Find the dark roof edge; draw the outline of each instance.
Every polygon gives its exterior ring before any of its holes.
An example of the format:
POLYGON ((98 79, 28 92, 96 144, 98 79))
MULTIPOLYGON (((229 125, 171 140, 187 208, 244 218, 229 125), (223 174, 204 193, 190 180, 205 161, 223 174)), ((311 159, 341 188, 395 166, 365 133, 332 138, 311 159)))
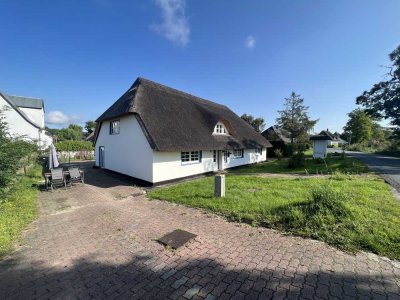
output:
POLYGON ((30 121, 29 117, 16 106, 14 104, 8 97, 7 95, 2 92, 0 92, 0 94, 13 109, 16 110, 19 115, 29 123, 36 128, 40 129, 44 129, 42 128, 31 120, 30 121))

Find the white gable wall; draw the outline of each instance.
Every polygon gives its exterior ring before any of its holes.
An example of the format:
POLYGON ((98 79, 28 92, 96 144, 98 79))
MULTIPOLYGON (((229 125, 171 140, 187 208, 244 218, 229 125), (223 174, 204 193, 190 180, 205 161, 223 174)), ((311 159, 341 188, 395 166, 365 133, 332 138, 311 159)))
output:
POLYGON ((96 143, 95 149, 96 157, 96 165, 99 166, 99 147, 104 145, 104 167, 107 169, 147 181, 152 182, 153 180, 152 168, 153 158, 153 151, 150 146, 135 116, 132 115, 119 118, 120 124, 120 129, 119 134, 110 135, 110 122, 115 120, 103 121, 96 143))
POLYGON ((13 108, 9 104, 0 94, 0 110, 4 110, 5 106, 7 109, 3 113, 5 117, 5 120, 8 124, 8 130, 10 134, 14 137, 19 137, 23 136, 27 139, 34 141, 38 141, 40 137, 39 134, 39 129, 34 126, 27 121, 13 108))
POLYGON ((42 109, 38 109, 21 107, 19 109, 23 111, 32 121, 40 127, 43 128, 45 127, 44 120, 44 111, 42 107, 42 109))

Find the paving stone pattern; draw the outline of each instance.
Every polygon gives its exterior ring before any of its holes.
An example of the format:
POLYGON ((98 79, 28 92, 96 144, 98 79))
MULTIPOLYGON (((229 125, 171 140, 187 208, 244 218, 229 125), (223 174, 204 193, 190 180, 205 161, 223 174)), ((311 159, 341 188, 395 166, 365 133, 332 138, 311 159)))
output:
POLYGON ((400 299, 400 263, 366 253, 359 253, 355 257, 316 241, 282 235, 272 230, 231 223, 219 217, 198 210, 161 201, 151 201, 140 195, 141 190, 122 177, 100 170, 92 169, 86 164, 86 184, 67 189, 59 189, 53 192, 42 192, 40 196, 40 218, 30 225, 16 251, 0 260, 0 299, 231 299, 400 299), (165 248, 154 240, 175 229, 183 229, 198 235, 194 241, 175 251, 165 248))

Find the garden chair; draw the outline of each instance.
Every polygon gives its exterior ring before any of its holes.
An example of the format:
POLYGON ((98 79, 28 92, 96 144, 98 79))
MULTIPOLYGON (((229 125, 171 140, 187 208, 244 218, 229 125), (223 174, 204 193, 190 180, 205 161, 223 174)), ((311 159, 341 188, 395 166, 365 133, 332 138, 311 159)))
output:
POLYGON ((84 184, 84 178, 79 169, 80 168, 75 167, 72 167, 68 168, 70 178, 69 179, 69 183, 71 187, 72 183, 80 183, 84 184))
POLYGON ((50 186, 52 192, 55 186, 64 186, 66 189, 66 180, 62 168, 58 168, 54 169, 51 169, 51 175, 50 186))

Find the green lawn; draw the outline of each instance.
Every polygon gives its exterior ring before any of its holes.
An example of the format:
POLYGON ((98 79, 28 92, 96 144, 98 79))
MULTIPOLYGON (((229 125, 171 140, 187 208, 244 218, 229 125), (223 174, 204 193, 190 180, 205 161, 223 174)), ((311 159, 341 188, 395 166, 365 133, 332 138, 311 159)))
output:
POLYGON ((245 166, 228 171, 237 174, 271 173, 303 174, 306 174, 306 169, 309 174, 325 174, 339 171, 345 173, 366 173, 370 171, 363 163, 355 159, 348 157, 342 159, 339 157, 334 157, 326 159, 326 164, 322 161, 314 159, 306 155, 305 166, 291 169, 288 168, 288 162, 286 159, 280 160, 274 160, 252 165, 245 166))
POLYGON ((14 243, 19 236, 21 232, 26 226, 29 223, 37 217, 37 205, 38 193, 37 184, 40 179, 40 168, 35 168, 29 172, 29 175, 20 177, 14 191, 4 199, 0 199, 0 257, 11 250, 12 250, 14 243))
POLYGON ((268 178, 255 176, 231 175, 226 176, 226 197, 222 199, 213 197, 213 176, 164 188, 153 189, 148 196, 154 199, 161 199, 186 205, 205 209, 223 215, 230 220, 249 223, 255 225, 276 228, 293 234, 322 240, 341 249, 353 251, 361 249, 369 251, 395 259, 400 259, 400 202, 395 200, 388 187, 382 180, 372 175, 359 176, 339 175, 315 178, 268 178))

